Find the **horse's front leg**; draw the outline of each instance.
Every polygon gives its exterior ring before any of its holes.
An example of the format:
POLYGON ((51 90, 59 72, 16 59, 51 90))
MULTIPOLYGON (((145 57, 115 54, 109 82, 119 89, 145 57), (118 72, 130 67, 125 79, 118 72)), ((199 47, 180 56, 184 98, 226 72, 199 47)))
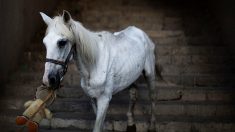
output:
POLYGON ((96 118, 95 125, 93 131, 94 132, 102 132, 103 130, 103 126, 106 114, 109 104, 112 95, 102 95, 98 98, 97 99, 97 109, 96 118))

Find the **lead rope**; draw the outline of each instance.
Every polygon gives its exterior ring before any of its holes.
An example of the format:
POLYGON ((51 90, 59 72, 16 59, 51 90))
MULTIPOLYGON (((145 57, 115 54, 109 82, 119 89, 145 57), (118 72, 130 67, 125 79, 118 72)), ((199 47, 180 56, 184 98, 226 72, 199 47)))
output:
MULTIPOLYGON (((30 120, 32 120, 37 113, 43 108, 46 103, 54 93, 54 92, 52 89, 49 94, 46 96, 45 100, 43 100, 43 102, 39 107, 32 115, 27 121, 23 127, 19 129, 19 131, 17 132, 23 132, 24 129, 30 120)), ((52 103, 54 101, 55 97, 56 96, 53 96, 53 100, 52 103)))

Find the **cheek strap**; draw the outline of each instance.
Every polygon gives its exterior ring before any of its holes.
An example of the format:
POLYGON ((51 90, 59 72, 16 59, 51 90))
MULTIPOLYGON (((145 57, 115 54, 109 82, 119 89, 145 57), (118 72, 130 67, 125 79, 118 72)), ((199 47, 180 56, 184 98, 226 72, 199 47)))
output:
POLYGON ((61 77, 62 79, 63 77, 66 73, 68 68, 68 64, 70 60, 71 56, 76 54, 76 44, 72 44, 74 45, 72 46, 68 55, 65 61, 64 62, 62 61, 57 60, 48 58, 45 59, 45 62, 53 63, 57 65, 61 65, 63 69, 63 71, 61 77))

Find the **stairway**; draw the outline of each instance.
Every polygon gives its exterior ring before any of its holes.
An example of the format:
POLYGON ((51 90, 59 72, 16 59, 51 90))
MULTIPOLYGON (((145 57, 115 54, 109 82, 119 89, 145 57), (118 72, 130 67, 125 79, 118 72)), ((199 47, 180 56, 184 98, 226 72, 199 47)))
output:
MULTIPOLYGON (((157 107, 155 111, 157 121, 156 126, 157 131, 164 132, 231 132, 235 130, 235 93, 234 84, 235 78, 234 74, 235 68, 234 62, 228 48, 222 42, 220 36, 220 32, 215 20, 202 3, 195 7, 189 3, 156 1, 152 0, 94 0, 90 1, 82 0, 78 1, 74 0, 67 1, 63 0, 58 6, 58 10, 66 9, 70 11, 75 20, 79 20, 89 29, 93 31, 107 30, 113 32, 123 29, 130 25, 134 25, 144 30, 156 44, 157 61, 161 66, 161 70, 163 77, 168 83, 156 82, 157 86, 157 107)), ((3 131, 14 131, 18 127, 14 125, 15 116, 21 114, 23 110, 23 103, 27 100, 33 98, 36 87, 40 85, 44 68, 45 47, 41 44, 45 29, 35 36, 35 40, 26 49, 20 66, 18 72, 12 75, 11 82, 4 87, 4 95, 7 95, 0 100, 0 125, 3 131)), ((79 78, 75 65, 71 63, 67 74, 63 83, 66 86, 58 91, 57 98, 55 102, 50 108, 54 114, 52 121, 45 120, 42 122, 40 131, 45 132, 55 132, 92 131, 95 116, 93 112, 87 96, 83 92, 80 87, 79 78)), ((105 123, 106 130, 111 131, 125 131, 127 118, 126 114, 128 107, 128 89, 114 95, 109 108, 105 123)), ((135 115, 137 131, 142 132, 147 131, 150 109, 150 104, 148 96, 148 91, 142 77, 137 81, 138 91, 138 100, 135 109, 135 115)))

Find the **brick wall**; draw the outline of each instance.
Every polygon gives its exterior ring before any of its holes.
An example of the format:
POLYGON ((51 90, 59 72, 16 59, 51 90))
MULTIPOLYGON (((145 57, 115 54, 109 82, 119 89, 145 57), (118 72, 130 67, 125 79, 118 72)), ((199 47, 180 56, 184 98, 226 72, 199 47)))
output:
POLYGON ((230 50, 232 53, 235 49, 235 48, 234 44, 235 40, 233 36, 233 35, 235 32, 235 25, 234 27, 235 19, 235 14, 233 12, 235 11, 233 7, 233 6, 235 3, 234 1, 230 1, 210 0, 210 8, 213 12, 221 26, 221 31, 222 29, 223 35, 222 33, 224 43, 225 43, 230 46, 231 49, 230 50))
POLYGON ((81 19, 86 27, 92 30, 102 30, 117 31, 126 28, 127 26, 134 25, 144 30, 149 35, 156 45, 157 60, 162 67, 162 73, 165 79, 180 85, 193 86, 216 86, 233 85, 234 76, 230 73, 234 71, 232 55, 228 52, 230 52, 222 40, 221 28, 211 12, 209 10, 207 3, 185 2, 180 1, 178 2, 149 1, 145 2, 140 0, 135 2, 129 1, 117 1, 90 1, 86 3, 81 19))
POLYGON ((7 76, 18 68, 19 60, 21 60, 24 47, 26 47, 26 45, 30 45, 30 42, 32 38, 42 23, 38 20, 41 20, 39 13, 39 11, 44 11, 51 12, 53 8, 54 10, 55 4, 55 0, 43 1, 38 0, 34 1, 26 0, 17 1, 13 0, 1 0, 0 3, 0 15, 1 19, 0 23, 1 27, 0 40, 0 75, 1 73, 0 80, 0 84, 1 84, 7 80, 8 80, 9 76, 7 76))

